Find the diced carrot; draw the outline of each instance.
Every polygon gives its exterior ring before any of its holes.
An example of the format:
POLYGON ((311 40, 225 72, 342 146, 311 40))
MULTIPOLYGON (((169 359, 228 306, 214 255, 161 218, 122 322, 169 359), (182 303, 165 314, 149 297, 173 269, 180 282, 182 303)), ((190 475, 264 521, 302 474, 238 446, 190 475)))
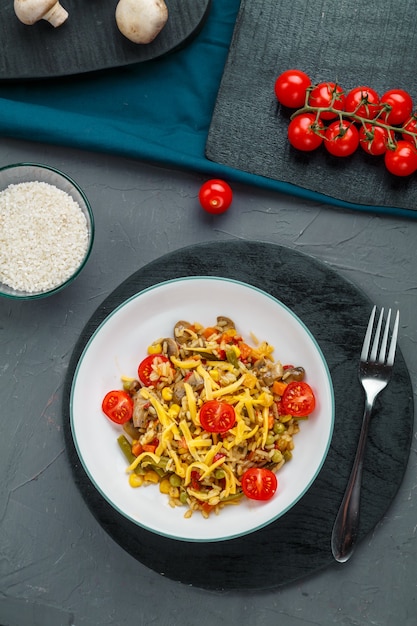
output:
POLYGON ((203 335, 205 339, 209 339, 210 336, 218 332, 214 327, 208 327, 206 328, 205 328, 202 334, 203 335))
POLYGON ((284 393, 287 387, 287 383, 286 383, 282 381, 275 381, 273 384, 272 389, 273 393, 277 395, 282 396, 284 393))
POLYGON ((139 456, 143 451, 143 448, 141 444, 137 441, 132 444, 132 452, 135 456, 139 456))
POLYGON ((273 429, 275 419, 273 414, 271 412, 268 417, 268 429, 271 430, 273 429))
POLYGON ((240 358, 243 360, 248 359, 252 352, 252 348, 249 345, 244 342, 240 342, 238 345, 241 355, 240 353, 240 358))
POLYGON ((157 446, 152 444, 145 444, 142 446, 144 452, 149 452, 154 453, 156 449, 157 446))

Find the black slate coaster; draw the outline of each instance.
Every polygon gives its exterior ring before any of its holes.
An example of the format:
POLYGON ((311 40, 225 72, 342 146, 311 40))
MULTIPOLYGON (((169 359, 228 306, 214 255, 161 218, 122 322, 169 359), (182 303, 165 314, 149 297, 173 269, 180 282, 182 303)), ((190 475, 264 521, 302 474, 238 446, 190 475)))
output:
POLYGON ((409 0, 372 0, 361 4, 353 0, 308 2, 300 0, 242 0, 241 6, 216 104, 206 147, 206 157, 215 162, 355 204, 417 210, 417 173, 407 178, 394 177, 387 172, 381 157, 370 157, 361 148, 349 158, 334 158, 323 147, 312 153, 302 153, 291 148, 286 138, 290 113, 278 105, 274 93, 274 83, 277 76, 286 69, 297 68, 306 72, 315 84, 324 80, 338 82, 346 91, 361 84, 373 87, 381 95, 390 88, 408 89, 417 106, 417 75, 415 71, 415 55, 417 48, 417 31, 416 27, 417 5, 409 0))
POLYGON ((154 41, 146 45, 137 45, 126 39, 119 31, 115 22, 115 9, 119 0, 62 0, 61 4, 69 12, 69 17, 65 23, 56 28, 44 20, 29 27, 21 23, 14 13, 13 0, 0 0, 0 39, 1 43, 0 62, 0 80, 16 80, 60 77, 117 67, 155 59, 185 44, 198 33, 210 8, 211 0, 165 0, 169 13, 168 23, 154 41))
MULTIPOLYGON (((224 241, 196 245, 170 253, 138 270, 109 295, 88 322, 73 352, 65 383, 63 413, 68 452, 75 479, 91 511, 108 534, 134 557, 153 570, 177 581, 204 588, 217 590, 274 588, 313 573, 333 562, 330 545, 331 530, 347 482, 359 435, 364 399, 357 377, 358 359, 371 308, 368 298, 353 285, 314 258, 277 245, 246 241, 224 241), (334 387, 336 411, 334 433, 327 459, 318 477, 306 495, 283 517, 251 535, 223 542, 191 543, 161 537, 134 524, 119 514, 96 490, 85 473, 75 450, 70 428, 69 398, 73 377, 79 358, 91 335, 112 310, 137 292, 168 279, 193 275, 221 276, 246 282, 270 293, 293 310, 308 327, 318 342, 328 363, 334 387)), ((387 510, 401 483, 408 460, 413 430, 413 393, 408 371, 401 353, 398 349, 392 381, 380 396, 370 428, 364 468, 360 531, 360 540, 372 530, 387 510)))

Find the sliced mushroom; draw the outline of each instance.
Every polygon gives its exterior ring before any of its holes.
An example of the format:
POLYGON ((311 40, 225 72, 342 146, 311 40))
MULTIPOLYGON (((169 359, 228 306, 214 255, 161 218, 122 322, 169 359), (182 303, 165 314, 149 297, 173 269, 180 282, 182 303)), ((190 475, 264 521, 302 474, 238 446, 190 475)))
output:
POLYGON ((184 386, 184 382, 187 382, 193 389, 197 391, 201 390, 204 386, 204 382, 203 378, 199 376, 196 372, 193 372, 189 378, 185 381, 180 381, 175 384, 173 390, 173 398, 175 402, 180 403, 182 399, 186 394, 185 388, 184 386))
POLYGON ((132 418, 133 424, 136 428, 143 428, 146 424, 149 419, 148 409, 150 405, 149 400, 142 398, 138 393, 133 397, 134 403, 133 414, 132 418))
POLYGON ((274 381, 281 378, 283 374, 283 368, 281 362, 272 363, 263 357, 254 364, 254 369, 256 370, 258 378, 264 385, 268 387, 272 385, 274 381))
POLYGON ((217 319, 217 325, 223 329, 221 330, 224 330, 235 329, 235 325, 233 321, 229 318, 224 316, 218 316, 217 319))
POLYGON ((163 352, 169 357, 173 356, 178 357, 179 355, 179 351, 177 343, 171 338, 165 338, 162 340, 163 352))
POLYGON ((186 331, 186 329, 191 327, 191 324, 189 322, 180 320, 176 323, 174 327, 174 337, 177 343, 182 344, 188 341, 189 339, 189 335, 186 331))

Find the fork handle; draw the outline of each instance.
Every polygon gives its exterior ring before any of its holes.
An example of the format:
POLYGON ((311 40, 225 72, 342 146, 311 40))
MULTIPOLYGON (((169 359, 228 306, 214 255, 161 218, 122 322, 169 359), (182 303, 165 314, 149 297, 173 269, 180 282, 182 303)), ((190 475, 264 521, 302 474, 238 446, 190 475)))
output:
POLYGON ((332 553, 335 559, 340 562, 346 562, 353 553, 358 535, 360 508, 360 502, 362 479, 363 461, 370 420, 373 404, 366 401, 361 430, 356 453, 349 479, 333 528, 331 542, 332 553))

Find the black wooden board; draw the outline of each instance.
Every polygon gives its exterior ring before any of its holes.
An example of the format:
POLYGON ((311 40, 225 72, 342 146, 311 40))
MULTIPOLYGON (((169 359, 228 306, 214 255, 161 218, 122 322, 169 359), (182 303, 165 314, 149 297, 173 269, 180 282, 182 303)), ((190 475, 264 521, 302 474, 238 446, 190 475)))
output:
POLYGON ((29 26, 22 24, 15 15, 12 0, 0 0, 0 39, 1 43, 0 62, 0 80, 16 80, 60 77, 124 66, 158 58, 184 45, 198 33, 210 8, 211 0, 166 0, 169 16, 167 24, 154 41, 145 45, 134 44, 125 38, 118 30, 114 15, 118 0, 62 0, 61 5, 70 13, 67 21, 59 27, 55 28, 45 21, 29 26))
MULTIPOLYGON (((332 526, 347 482, 358 440, 364 399, 357 375, 358 357, 372 306, 367 297, 352 284, 314 258, 278 245, 248 241, 223 241, 195 245, 168 254, 138 270, 105 299, 87 324, 73 352, 65 383, 63 414, 69 460, 77 483, 94 516, 111 537, 134 557, 153 570, 182 583, 214 590, 275 588, 318 571, 333 562, 330 544, 332 526), (244 281, 268 292, 292 309, 308 327, 318 342, 328 363, 334 387, 336 412, 334 433, 329 453, 321 472, 309 491, 288 513, 268 526, 244 537, 222 542, 192 543, 165 538, 137 526, 122 516, 106 502, 89 480, 76 453, 70 427, 69 397, 74 373, 80 356, 90 337, 103 320, 119 305, 137 292, 163 281, 179 277, 204 275, 224 277, 244 281)), ((363 537, 373 529, 388 509, 402 481, 409 455, 413 428, 413 393, 408 371, 400 350, 398 350, 391 383, 381 395, 371 424, 364 466, 363 492, 359 538, 363 537)))
POLYGON ((407 89, 417 105, 417 74, 415 70, 417 4, 412 0, 370 0, 364 4, 352 0, 319 0, 313 3, 302 0, 242 0, 226 65, 219 91, 206 146, 206 156, 212 161, 271 179, 290 184, 340 200, 362 205, 417 210, 417 173, 407 178, 394 177, 386 171, 382 157, 370 157, 361 148, 349 158, 333 158, 323 147, 311 153, 302 153, 288 146, 287 134, 290 112, 278 105, 274 93, 274 83, 277 76, 286 69, 297 68, 307 72, 314 84, 323 81, 338 82, 346 91, 361 84, 373 87, 381 95, 390 88, 407 89))

